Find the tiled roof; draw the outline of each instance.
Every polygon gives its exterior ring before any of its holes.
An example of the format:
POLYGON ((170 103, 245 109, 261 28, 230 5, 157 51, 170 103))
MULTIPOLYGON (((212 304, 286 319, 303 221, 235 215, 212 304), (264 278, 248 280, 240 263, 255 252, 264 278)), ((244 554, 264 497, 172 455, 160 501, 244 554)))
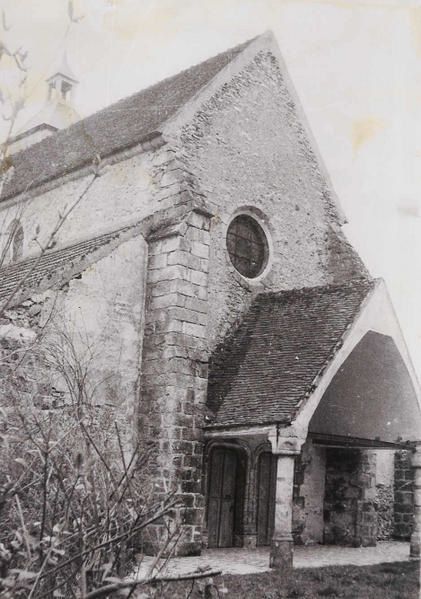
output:
POLYGON ((99 156, 103 158, 147 139, 153 134, 159 133, 164 123, 216 75, 223 68, 249 44, 247 42, 177 74, 116 103, 33 145, 12 157, 14 172, 4 183, 1 200, 37 186, 56 177, 63 175, 92 162, 99 156))
POLYGON ((327 365, 342 342, 343 335, 358 313, 362 302, 374 284, 366 280, 359 280, 345 285, 308 288, 259 295, 235 332, 216 350, 211 358, 208 393, 208 406, 210 413, 216 415, 209 426, 220 426, 251 425, 292 422, 299 404, 311 393, 315 378, 327 365))
POLYGON ((18 301, 22 301, 32 293, 47 289, 53 286, 62 284, 67 280, 81 272, 120 242, 123 233, 130 229, 126 228, 99 236, 93 239, 86 240, 65 248, 54 251, 50 250, 39 256, 14 264, 5 267, 0 270, 0 308, 18 303, 18 301))

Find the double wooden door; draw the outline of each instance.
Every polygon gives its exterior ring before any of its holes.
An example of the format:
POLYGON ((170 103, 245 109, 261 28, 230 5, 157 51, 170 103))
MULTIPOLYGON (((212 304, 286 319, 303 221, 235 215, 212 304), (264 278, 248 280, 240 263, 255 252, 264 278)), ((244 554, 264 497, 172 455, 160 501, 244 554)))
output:
POLYGON ((208 547, 231 547, 234 543, 234 530, 236 503, 238 471, 238 458, 237 454, 234 450, 223 448, 217 448, 212 451, 209 474, 208 503, 208 547))
MULTIPOLYGON (((244 499, 245 487, 244 466, 241 462, 238 452, 234 449, 220 447, 213 450, 210 457, 208 484, 208 503, 207 507, 208 521, 208 547, 230 547, 234 545, 234 536, 236 532, 241 534, 242 526, 242 512, 244 508, 244 499)), ((269 452, 263 452, 259 458, 257 471, 256 500, 257 545, 270 545, 273 533, 276 486, 276 457, 269 452)))

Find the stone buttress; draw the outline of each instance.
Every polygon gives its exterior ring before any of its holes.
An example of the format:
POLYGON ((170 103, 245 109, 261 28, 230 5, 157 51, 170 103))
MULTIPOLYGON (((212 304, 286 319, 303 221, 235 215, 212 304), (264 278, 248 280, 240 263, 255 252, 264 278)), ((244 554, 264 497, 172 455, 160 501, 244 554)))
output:
MULTIPOLYGON (((145 323, 140 381, 139 424, 139 437, 152 454, 156 495, 158 499, 173 493, 182 506, 175 509, 175 525, 174 539, 181 535, 175 547, 170 550, 180 555, 200 553, 204 500, 201 485, 203 415, 207 390, 207 345, 206 341, 210 214, 206 210, 197 208, 190 212, 182 223, 154 233, 148 238, 147 286, 145 305, 145 323)), ((168 532, 162 522, 149 529, 144 549, 153 552, 168 541, 168 532)))

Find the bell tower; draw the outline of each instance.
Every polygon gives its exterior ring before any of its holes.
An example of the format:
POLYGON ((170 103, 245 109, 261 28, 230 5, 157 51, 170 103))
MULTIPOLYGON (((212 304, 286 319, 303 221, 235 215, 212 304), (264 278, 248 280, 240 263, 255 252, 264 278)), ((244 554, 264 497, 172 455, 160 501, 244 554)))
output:
POLYGON ((68 127, 80 119, 79 115, 74 107, 75 88, 79 82, 73 73, 68 63, 66 52, 64 52, 60 63, 51 76, 46 79, 47 89, 47 95, 45 103, 41 110, 22 127, 18 133, 9 143, 9 153, 14 154, 32 145, 53 134, 57 131, 68 127))
POLYGON ((59 67, 53 75, 46 79, 48 86, 48 102, 61 102, 71 104, 74 96, 75 87, 77 86, 78 82, 69 66, 66 53, 64 53, 59 67))

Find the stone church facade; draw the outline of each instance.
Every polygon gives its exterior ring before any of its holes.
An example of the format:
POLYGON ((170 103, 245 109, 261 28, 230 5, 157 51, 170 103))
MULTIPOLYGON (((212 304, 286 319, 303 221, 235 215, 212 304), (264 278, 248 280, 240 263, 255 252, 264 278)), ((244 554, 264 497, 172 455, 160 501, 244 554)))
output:
MULTIPOLYGON (((271 545, 271 565, 290 567, 294 542, 373 544, 379 535, 378 480, 376 462, 390 464, 395 450, 413 452, 421 436, 418 383, 383 281, 373 280, 342 232, 344 218, 272 34, 265 34, 142 91, 64 129, 37 126, 29 146, 13 153, 2 181, 1 210, 5 262, 1 272, 0 295, 3 305, 0 336, 30 343, 45 324, 52 329, 64 322, 78 345, 82 336, 98 349, 92 362, 92 376, 104 381, 97 387, 96 400, 112 406, 114 416, 124 429, 128 446, 136 439, 154 450, 157 493, 173 490, 182 503, 177 516, 183 535, 177 548, 178 554, 196 554, 204 547, 271 545)), ((413 495, 411 469, 403 462, 402 477, 410 483, 401 487, 401 503, 408 507, 395 514, 410 532, 413 495)), ((385 476, 385 510, 393 510, 393 474, 385 476)), ((150 551, 158 546, 163 529, 156 525, 144 543, 150 551)), ((411 537, 414 555, 419 549, 419 525, 411 537)), ((415 486, 415 506, 421 505, 415 486)))

